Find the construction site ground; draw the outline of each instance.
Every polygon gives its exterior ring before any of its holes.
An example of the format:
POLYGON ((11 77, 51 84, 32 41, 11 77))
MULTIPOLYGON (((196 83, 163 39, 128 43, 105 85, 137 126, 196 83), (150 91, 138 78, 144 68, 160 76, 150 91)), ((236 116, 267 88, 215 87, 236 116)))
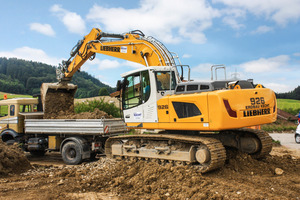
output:
POLYGON ((93 162, 85 162, 80 165, 74 166, 68 166, 64 165, 59 153, 54 152, 48 153, 42 158, 37 158, 25 153, 31 165, 31 169, 25 171, 20 174, 9 173, 7 176, 0 173, 0 199, 120 199, 300 199, 300 150, 288 148, 284 146, 274 146, 270 156, 262 160, 256 160, 247 155, 238 153, 234 151, 228 151, 228 159, 224 167, 218 170, 204 174, 199 173, 196 166, 167 164, 161 165, 156 162, 136 161, 118 161, 101 156, 99 159, 93 162))

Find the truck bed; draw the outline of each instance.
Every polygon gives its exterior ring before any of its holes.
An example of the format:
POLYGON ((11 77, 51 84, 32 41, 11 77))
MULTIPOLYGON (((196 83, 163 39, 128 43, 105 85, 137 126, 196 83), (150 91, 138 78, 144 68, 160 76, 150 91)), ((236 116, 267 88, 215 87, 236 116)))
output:
POLYGON ((121 119, 25 119, 25 133, 30 134, 50 134, 57 135, 55 134, 74 135, 110 135, 115 134, 113 135, 125 133, 127 130, 124 121, 121 119))

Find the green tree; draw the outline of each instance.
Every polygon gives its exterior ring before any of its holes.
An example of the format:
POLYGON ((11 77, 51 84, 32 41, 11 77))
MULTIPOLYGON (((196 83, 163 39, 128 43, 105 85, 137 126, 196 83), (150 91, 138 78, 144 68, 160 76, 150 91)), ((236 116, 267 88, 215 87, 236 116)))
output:
POLYGON ((102 88, 99 90, 99 96, 109 96, 109 93, 106 87, 102 88))
MULTIPOLYGON (((44 83, 52 83, 57 82, 56 75, 56 68, 53 66, 38 62, 28 61, 20 59, 14 58, 8 58, 10 59, 0 57, 0 91, 10 93, 27 94, 31 95, 39 92, 41 84, 44 83)), ((75 95, 76 98, 80 98, 93 97, 98 95, 100 88, 106 87, 108 92, 109 93, 114 92, 116 88, 112 88, 85 72, 81 72, 79 73, 75 73, 72 79, 72 83, 78 85, 78 89, 75 95)))

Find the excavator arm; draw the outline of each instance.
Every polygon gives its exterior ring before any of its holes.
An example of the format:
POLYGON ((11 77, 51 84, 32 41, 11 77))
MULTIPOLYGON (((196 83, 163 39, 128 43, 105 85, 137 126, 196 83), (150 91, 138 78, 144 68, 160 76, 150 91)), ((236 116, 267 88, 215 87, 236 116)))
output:
POLYGON ((89 59, 94 59, 96 53, 102 54, 126 60, 141 64, 145 66, 175 66, 175 62, 172 55, 163 44, 158 41, 152 37, 148 37, 146 38, 142 32, 138 30, 123 34, 112 34, 103 32, 97 28, 93 28, 89 34, 87 35, 75 45, 70 54, 70 58, 66 61, 63 61, 60 65, 60 71, 58 71, 58 81, 69 81, 76 71, 78 71, 83 64, 89 59))
MULTIPOLYGON (((56 72, 58 81, 58 83, 43 83, 41 87, 41 97, 43 104, 43 109, 45 113, 55 110, 69 109, 58 104, 57 103, 58 108, 53 109, 53 101, 59 96, 65 96, 66 105, 72 105, 77 86, 69 83, 74 75, 88 59, 93 60, 95 57, 96 53, 98 53, 126 60, 141 64, 145 66, 176 66, 172 53, 160 42, 152 37, 146 37, 141 31, 137 30, 122 34, 114 34, 102 32, 101 29, 93 28, 88 35, 87 35, 74 46, 70 53, 70 58, 60 64, 56 72)), ((177 71, 177 76, 179 81, 179 75, 177 71)), ((62 110, 65 112, 68 110, 62 110)))

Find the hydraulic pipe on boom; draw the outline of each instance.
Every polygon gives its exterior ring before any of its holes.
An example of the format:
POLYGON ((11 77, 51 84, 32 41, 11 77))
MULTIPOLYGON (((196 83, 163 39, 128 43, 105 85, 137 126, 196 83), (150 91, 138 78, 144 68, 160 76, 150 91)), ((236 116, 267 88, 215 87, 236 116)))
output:
POLYGON ((60 66, 61 70, 60 76, 58 77, 60 81, 68 80, 72 77, 75 72, 79 70, 82 65, 89 59, 94 59, 96 53, 102 54, 123 59, 141 64, 145 66, 174 66, 175 62, 170 52, 160 43, 153 38, 145 38, 144 35, 141 31, 134 31, 124 34, 114 34, 102 32, 100 29, 93 28, 90 33, 77 43, 70 53, 71 57, 67 61, 63 61, 60 66))
MULTIPOLYGON (((123 34, 118 34, 106 33, 97 28, 93 28, 88 35, 87 35, 74 46, 71 50, 69 59, 60 63, 56 71, 58 83, 43 83, 41 89, 41 94, 44 110, 47 105, 47 100, 51 98, 46 98, 46 97, 59 92, 63 93, 66 92, 70 93, 74 96, 78 86, 69 83, 74 75, 88 59, 93 60, 95 57, 96 53, 98 53, 114 57, 138 63, 147 67, 150 66, 176 66, 175 61, 172 55, 164 45, 153 37, 146 37, 140 30, 136 30, 123 34)), ((176 74, 178 80, 180 80, 178 71, 176 74)))

